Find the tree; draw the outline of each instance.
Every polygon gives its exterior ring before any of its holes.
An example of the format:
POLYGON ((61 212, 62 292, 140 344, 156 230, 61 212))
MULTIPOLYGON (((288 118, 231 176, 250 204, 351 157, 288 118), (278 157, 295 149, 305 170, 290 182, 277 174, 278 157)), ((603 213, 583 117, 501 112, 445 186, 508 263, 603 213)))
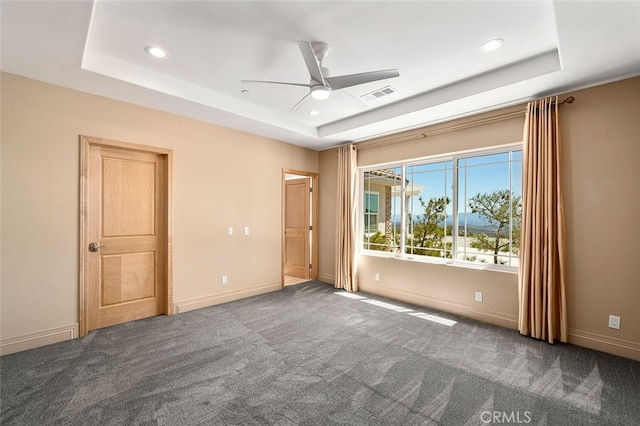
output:
POLYGON ((384 234, 377 230, 374 234, 368 237, 365 234, 365 248, 371 250, 383 251, 392 252, 395 250, 396 241, 398 240, 398 232, 392 233, 391 236, 384 234))
POLYGON ((498 190, 491 193, 479 193, 470 199, 469 206, 472 212, 487 220, 490 226, 495 229, 495 235, 479 234, 475 235, 475 240, 471 244, 472 247, 486 251, 491 251, 494 255, 494 264, 500 263, 498 257, 499 252, 507 252, 511 246, 515 253, 519 247, 522 207, 520 195, 513 194, 508 190, 498 190), (510 235, 509 228, 510 222, 513 228, 510 235))
POLYGON ((444 237, 446 213, 446 206, 450 203, 450 199, 446 197, 432 198, 426 203, 422 197, 419 197, 419 201, 425 212, 417 220, 413 221, 411 241, 406 245, 413 247, 413 253, 422 255, 435 256, 442 256, 442 253, 447 253, 447 257, 451 256, 450 252, 451 244, 444 241, 444 237))

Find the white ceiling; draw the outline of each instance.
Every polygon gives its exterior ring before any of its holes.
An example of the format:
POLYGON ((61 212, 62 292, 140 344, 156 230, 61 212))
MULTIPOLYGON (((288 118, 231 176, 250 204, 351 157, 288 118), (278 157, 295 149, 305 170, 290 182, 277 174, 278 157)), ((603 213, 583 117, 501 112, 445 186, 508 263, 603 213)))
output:
POLYGON ((1 1, 2 25, 1 70, 50 83, 158 109, 319 150, 336 145, 520 103, 536 98, 633 76, 640 75, 640 1, 314 1, 41 1, 1 1), (245 79, 308 83, 310 78, 296 40, 325 41, 332 48, 324 63, 335 76, 397 67, 401 76, 333 92, 327 101, 308 99, 295 112, 290 109, 309 92, 305 87, 240 83, 245 79), (502 48, 489 54, 479 51, 481 43, 496 37, 506 40, 502 48), (365 101, 361 96, 390 85, 396 93, 374 101, 365 101), (170 53, 167 59, 153 58, 144 51, 147 45, 160 45, 170 53), (321 113, 315 117, 308 114, 312 108, 321 113))

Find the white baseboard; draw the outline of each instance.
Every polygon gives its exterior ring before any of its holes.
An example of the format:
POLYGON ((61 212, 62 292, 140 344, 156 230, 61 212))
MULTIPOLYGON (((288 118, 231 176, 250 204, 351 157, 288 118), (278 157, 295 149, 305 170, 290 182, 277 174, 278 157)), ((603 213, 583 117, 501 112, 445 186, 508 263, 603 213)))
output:
POLYGON ((279 290, 283 287, 280 282, 277 282, 247 289, 232 291, 219 294, 190 299, 174 303, 174 313, 178 314, 190 311, 220 304, 248 297, 279 290))
POLYGON ((518 322, 517 317, 505 313, 489 311, 481 311, 473 309, 467 306, 426 296, 404 291, 378 287, 370 287, 360 285, 359 289, 365 292, 382 296, 435 309, 473 319, 512 329, 517 329, 518 322))
MULTIPOLYGON (((518 321, 517 317, 502 313, 479 311, 458 304, 398 290, 377 287, 371 288, 360 286, 360 290, 373 294, 437 309, 462 316, 517 330, 518 326, 518 321)), ((581 330, 569 329, 568 343, 631 359, 640 361, 640 344, 627 340, 615 338, 581 330)))
MULTIPOLYGON (((517 319, 507 315, 475 311, 467 307, 414 294, 395 290, 368 289, 362 288, 363 291, 411 303, 415 303, 468 317, 511 328, 517 328, 517 319)), ((79 334, 79 326, 77 323, 67 326, 52 329, 17 337, 0 340, 0 356, 36 348, 77 338, 79 334)), ((640 344, 630 341, 574 329, 569 329, 569 343, 640 361, 640 344)), ((281 283, 273 283, 253 288, 187 300, 175 303, 175 313, 182 313, 252 296, 280 290, 281 283)), ((326 275, 320 275, 319 280, 330 284, 334 284, 334 277, 326 275)))
POLYGON ((630 341, 611 337, 585 331, 573 329, 569 329, 568 338, 569 343, 609 353, 615 355, 640 361, 640 344, 630 341))
POLYGON ((43 331, 22 336, 0 340, 0 355, 6 355, 31 349, 52 344, 74 339, 79 336, 79 324, 76 324, 43 331))
MULTIPOLYGON (((77 338, 79 337, 79 324, 75 324, 7 339, 0 340, 0 356, 14 353, 36 348, 77 338)), ((277 282, 248 289, 235 291, 178 302, 174 304, 176 314, 223 303, 269 292, 276 291, 281 289, 281 283, 277 282)))

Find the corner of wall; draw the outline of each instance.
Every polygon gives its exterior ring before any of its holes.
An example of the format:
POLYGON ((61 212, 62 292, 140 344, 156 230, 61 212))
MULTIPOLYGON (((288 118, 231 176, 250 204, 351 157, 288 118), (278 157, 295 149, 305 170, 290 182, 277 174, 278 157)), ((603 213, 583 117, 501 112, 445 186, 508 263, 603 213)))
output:
POLYGON ((318 276, 318 280, 325 283, 333 285, 335 285, 335 276, 333 275, 326 274, 320 273, 318 276))

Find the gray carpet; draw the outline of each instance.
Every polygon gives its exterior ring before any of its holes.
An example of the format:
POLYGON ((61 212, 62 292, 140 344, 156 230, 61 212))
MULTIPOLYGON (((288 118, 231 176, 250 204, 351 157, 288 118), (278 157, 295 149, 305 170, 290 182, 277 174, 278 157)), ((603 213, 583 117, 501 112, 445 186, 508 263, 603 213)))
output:
POLYGON ((327 284, 311 282, 286 288, 281 291, 169 317, 156 317, 91 332, 87 337, 0 358, 1 400, 0 424, 5 425, 249 425, 472 425, 495 424, 569 425, 640 425, 640 363, 571 345, 552 345, 526 338, 513 331, 362 293, 363 301, 335 294, 336 290, 327 284), (427 314, 457 321, 452 327, 433 322, 427 314), (372 304, 383 301, 394 306, 372 304))

